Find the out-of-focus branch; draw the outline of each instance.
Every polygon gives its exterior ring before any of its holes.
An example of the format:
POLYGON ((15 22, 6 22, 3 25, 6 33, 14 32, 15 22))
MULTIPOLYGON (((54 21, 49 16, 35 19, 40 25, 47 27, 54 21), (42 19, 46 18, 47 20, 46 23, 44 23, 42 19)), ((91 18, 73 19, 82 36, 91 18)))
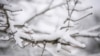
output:
POLYGON ((75 9, 73 10, 79 12, 88 10, 94 8, 91 6, 83 9, 77 10, 79 9, 75 9))
POLYGON ((8 0, 0 0, 0 4, 4 5, 8 5, 9 4, 8 0))
POLYGON ((6 10, 4 10, 5 15, 7 20, 6 22, 7 26, 5 29, 6 32, 9 27, 10 27, 9 18, 9 17, 6 10))
MULTIPOLYGON (((4 30, 0 30, 1 31, 2 31, 6 32, 9 27, 10 27, 9 16, 7 12, 8 11, 12 12, 21 11, 18 9, 13 9, 11 5, 7 4, 9 5, 5 4, 1 4, 0 9, 1 10, 2 10, 1 14, 4 14, 6 21, 7 27, 6 25, 4 30)), ((3 27, 5 26, 0 26, 3 27)))
POLYGON ((98 33, 91 33, 87 32, 89 33, 82 33, 84 34, 81 33, 71 34, 72 37, 81 37, 94 38, 100 38, 100 34, 98 33))
POLYGON ((0 26, 1 27, 5 27, 5 29, 4 30, 0 30, 1 31, 2 31, 6 32, 9 27, 10 27, 9 18, 9 17, 6 10, 4 9, 1 10, 3 11, 6 18, 6 22, 7 26, 4 25, 0 26))
POLYGON ((94 13, 90 13, 76 20, 71 19, 71 21, 75 22, 83 19, 93 14, 94 13))
MULTIPOLYGON (((36 18, 36 17, 41 15, 51 10, 64 5, 67 3, 62 3, 60 4, 59 4, 50 8, 48 8, 43 11, 39 13, 38 13, 25 22, 26 23, 28 23, 32 20, 36 18)), ((49 6, 50 6, 50 5, 49 4, 49 6)))
POLYGON ((42 43, 44 44, 43 50, 41 56, 43 56, 45 50, 46 44, 46 42, 42 43))
MULTIPOLYGON (((13 34, 17 44, 18 44, 22 47, 23 47, 22 43, 23 44, 22 42, 24 41, 29 43, 36 44, 36 45, 42 43, 43 44, 44 42, 44 47, 42 53, 42 55, 41 56, 43 55, 45 49, 46 43, 56 44, 60 43, 62 45, 68 45, 73 44, 80 47, 84 48, 85 46, 85 45, 79 42, 73 38, 71 37, 80 37, 78 36, 87 37, 92 37, 90 36, 94 37, 94 36, 98 37, 98 36, 94 34, 95 35, 91 34, 87 33, 89 34, 78 33, 80 34, 72 34, 70 37, 70 34, 71 32, 66 31, 68 32, 64 31, 64 33, 63 33, 60 31, 59 30, 55 32, 50 35, 51 34, 46 35, 40 34, 42 35, 36 34, 36 36, 34 32, 28 32, 28 31, 26 28, 26 30, 24 29, 25 30, 21 29, 18 29, 15 31, 18 31, 14 33, 16 34, 13 34), (60 41, 61 40, 63 41, 60 41)), ((71 2, 66 0, 66 3, 64 3, 51 7, 51 6, 53 2, 53 0, 52 0, 48 6, 45 10, 39 13, 38 13, 31 18, 25 22, 25 24, 30 22, 30 21, 38 16, 39 16, 51 10, 64 5, 67 3, 68 17, 64 22, 65 24, 68 20, 68 25, 64 27, 62 26, 60 29, 60 30, 66 27, 68 29, 70 29, 68 28, 73 26, 70 26, 70 22, 71 21, 77 21, 82 19, 92 14, 93 13, 87 14, 89 15, 84 16, 81 18, 77 20, 73 20, 71 19, 72 15, 75 10, 76 5, 78 4, 78 0, 74 0, 74 5, 72 9, 70 10, 69 6, 69 2, 71 2)), ((10 9, 10 7, 6 7, 2 10, 4 10, 4 14, 6 15, 7 23, 8 26, 6 27, 5 32, 10 26, 9 21, 9 17, 7 13, 7 10, 11 12, 14 10, 10 9)), ((21 28, 25 27, 26 26, 24 25, 20 25, 21 28)), ((85 8, 87 9, 83 9, 86 10, 90 8, 85 8)), ((32 29, 33 31, 37 29, 32 29)), ((14 11, 16 11, 15 9, 14 11)), ((27 28, 29 27, 26 27, 27 28)))
MULTIPOLYGON (((69 33, 65 33, 67 34, 63 36, 60 36, 60 34, 56 34, 46 35, 40 35, 38 34, 34 35, 34 34, 30 37, 33 37, 31 39, 27 37, 28 38, 24 37, 25 35, 21 37, 20 38, 25 41, 31 43, 35 44, 47 42, 48 43, 55 44, 60 43, 61 45, 65 45, 74 44, 76 46, 84 48, 85 46, 85 45, 77 41, 69 36, 69 33)), ((22 34, 21 33, 21 35, 22 35, 22 34)))
POLYGON ((0 9, 3 10, 9 11, 11 12, 22 11, 18 9, 20 8, 13 8, 13 4, 12 6, 7 0, 0 0, 0 9))
POLYGON ((50 8, 54 0, 51 0, 51 1, 47 7, 47 9, 50 8))
POLYGON ((6 5, 2 8, 6 10, 6 11, 15 12, 22 11, 22 9, 18 8, 13 8, 13 5, 6 5))
POLYGON ((8 27, 3 25, 1 26, 0 27, 8 27))
MULTIPOLYGON (((83 9, 74 9, 76 8, 72 9, 77 12, 80 12, 88 10, 94 8, 91 6, 83 9)), ((73 10, 69 8, 70 9, 68 9, 69 5, 66 9, 68 10, 73 10)), ((68 2, 67 3, 68 5, 68 2)), ((68 13, 69 15, 69 12, 68 13)))
POLYGON ((71 1, 67 0, 66 1, 68 13, 68 16, 70 16, 70 12, 69 9, 70 9, 69 6, 69 2, 71 1))
POLYGON ((90 31, 97 31, 95 30, 100 29, 100 26, 98 25, 96 26, 95 26, 91 28, 84 30, 80 32, 77 32, 73 34, 70 35, 73 37, 83 37, 96 38, 100 38, 100 33, 96 32, 98 33, 94 33, 90 31))
POLYGON ((63 26, 60 28, 61 30, 66 28, 70 28, 74 26, 69 26, 71 25, 67 26, 63 26))
POLYGON ((94 30, 100 29, 100 25, 97 25, 93 27, 85 30, 83 31, 85 32, 96 31, 94 30))
POLYGON ((0 9, 1 9, 5 6, 3 4, 0 4, 0 9))

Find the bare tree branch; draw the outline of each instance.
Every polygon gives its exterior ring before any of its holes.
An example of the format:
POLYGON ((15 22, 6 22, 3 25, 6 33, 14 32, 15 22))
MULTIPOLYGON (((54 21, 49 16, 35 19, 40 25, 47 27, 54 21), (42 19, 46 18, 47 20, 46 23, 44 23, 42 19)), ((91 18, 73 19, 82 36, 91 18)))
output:
POLYGON ((50 8, 48 8, 41 12, 35 15, 25 22, 26 23, 28 23, 32 20, 36 18, 36 17, 41 15, 51 10, 64 5, 67 3, 62 3, 60 4, 59 4, 50 8))
POLYGON ((67 0, 66 0, 67 8, 66 8, 68 11, 68 16, 70 16, 70 9, 69 11, 70 7, 69 9, 69 2, 71 1, 67 0))
POLYGON ((79 12, 88 10, 94 8, 91 6, 83 9, 77 10, 79 9, 75 9, 73 10, 79 12))
POLYGON ((100 38, 100 33, 97 34, 93 33, 88 33, 90 32, 82 34, 81 33, 71 34, 72 37, 82 37, 93 38, 100 38))
MULTIPOLYGON (((23 46, 22 43, 23 45, 22 41, 23 41, 34 44, 40 44, 40 43, 44 44, 43 50, 41 56, 43 56, 44 50, 46 49, 45 46, 46 48, 46 43, 56 44, 60 43, 62 45, 66 45, 75 44, 77 46, 84 48, 85 46, 85 45, 80 43, 80 42, 77 41, 70 37, 100 37, 100 35, 99 34, 89 33, 87 35, 87 32, 84 34, 80 32, 81 33, 75 33, 70 35, 71 32, 67 32, 65 30, 64 33, 66 32, 66 35, 64 34, 62 34, 62 32, 60 31, 57 31, 50 35, 49 34, 44 36, 43 34, 43 37, 41 33, 41 35, 38 34, 38 36, 34 34, 33 33, 34 32, 31 33, 27 31, 25 32, 24 33, 25 29, 24 30, 20 29, 22 30, 17 29, 18 32, 14 34, 16 35, 14 36, 17 44, 18 44, 22 47, 23 46), (34 38, 39 37, 41 38, 36 39, 34 38), (30 38, 30 34, 32 37, 33 39, 30 38), (62 40, 64 41, 59 41, 62 40), (60 32, 61 32, 60 34, 59 32, 60 32), (33 37, 32 35, 33 34, 33 37), (51 38, 53 39, 50 39, 51 38)), ((66 26, 62 26, 60 29, 60 30, 66 28, 67 28, 68 31, 70 27, 73 27, 69 24, 71 24, 71 21, 78 21, 82 19, 87 17, 88 16, 93 14, 91 13, 90 13, 84 16, 77 20, 72 20, 71 18, 74 11, 84 11, 90 9, 91 7, 83 9, 84 10, 79 10, 75 9, 76 5, 78 4, 78 0, 74 0, 74 5, 72 9, 68 8, 71 7, 69 5, 70 0, 69 1, 67 0, 66 1, 66 3, 62 3, 58 5, 51 7, 52 4, 54 0, 52 0, 46 9, 41 12, 40 12, 33 16, 28 20, 25 22, 25 24, 30 22, 32 20, 36 18, 36 17, 41 15, 51 10, 56 8, 67 4, 67 8, 66 8, 68 12, 68 16, 66 20, 65 19, 64 23, 68 22, 68 25, 66 26)), ((5 32, 10 26, 9 19, 8 13, 7 15, 7 10, 11 12, 14 10, 10 9, 10 11, 8 7, 8 9, 4 8, 3 11, 4 9, 4 13, 6 17, 7 21, 7 25, 9 25, 5 28, 5 32)), ((26 26, 24 25, 20 25, 20 28, 21 26, 22 28, 26 26)), ((33 29, 31 30, 35 31, 34 30, 38 31, 39 30, 33 29)), ((16 25, 13 27, 18 26, 19 26, 19 25, 16 25)), ((13 11, 16 12, 16 10, 13 11)), ((45 32, 41 32, 43 33, 45 32)))
POLYGON ((71 2, 66 0, 67 6, 68 16, 66 20, 64 22, 65 24, 68 20, 69 21, 68 25, 69 25, 71 17, 77 4, 78 4, 78 0, 74 1, 74 5, 71 11, 70 13, 70 11, 69 4, 67 3, 71 2))
POLYGON ((83 19, 93 14, 94 13, 90 13, 76 20, 72 20, 71 18, 71 21, 75 22, 83 19))
POLYGON ((100 28, 100 26, 98 25, 96 26, 95 26, 91 28, 84 30, 80 32, 77 32, 73 34, 70 35, 73 37, 86 37, 89 38, 87 37, 92 38, 100 38, 100 33, 99 32, 95 33, 94 33, 90 31, 94 31, 100 28))
POLYGON ((93 26, 92 28, 90 28, 83 31, 86 32, 94 31, 100 28, 100 25, 95 25, 97 26, 93 26))

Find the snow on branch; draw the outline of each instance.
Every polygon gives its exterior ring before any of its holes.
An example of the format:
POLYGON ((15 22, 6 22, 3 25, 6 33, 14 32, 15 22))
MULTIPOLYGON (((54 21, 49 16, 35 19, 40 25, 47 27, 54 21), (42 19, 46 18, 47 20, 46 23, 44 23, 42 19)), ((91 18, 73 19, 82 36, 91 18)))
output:
MULTIPOLYGON (((69 30, 71 29, 75 26, 74 23, 75 22, 85 18, 90 15, 92 15, 92 13, 90 13, 82 17, 77 20, 74 20, 72 17, 72 13, 73 15, 74 11, 79 11, 77 12, 84 11, 85 11, 92 8, 93 7, 89 7, 81 10, 75 9, 78 4, 79 4, 79 0, 66 0, 66 3, 62 3, 54 6, 52 8, 51 6, 54 1, 55 0, 51 0, 50 4, 49 4, 45 10, 40 12, 33 16, 28 20, 25 22, 25 25, 12 25, 12 22, 11 24, 10 19, 8 15, 7 11, 12 12, 20 11, 20 9, 14 9, 12 4, 12 7, 5 5, 4 6, 6 7, 3 7, 1 6, 0 8, 2 7, 5 15, 6 16, 6 20, 7 26, 5 29, 7 32, 8 28, 13 28, 12 31, 13 29, 12 33, 13 33, 12 35, 17 44, 21 47, 24 47, 29 44, 29 43, 34 44, 37 46, 39 45, 37 44, 43 44, 42 48, 43 47, 42 55, 41 56, 43 55, 44 51, 44 49, 48 50, 51 54, 55 55, 53 52, 46 47, 46 43, 48 43, 53 44, 51 45, 57 44, 56 47, 58 52, 59 51, 63 48, 61 48, 64 44, 64 46, 68 46, 68 45, 76 47, 76 46, 81 48, 85 48, 86 47, 85 44, 80 42, 73 38, 74 37, 80 37, 78 36, 85 37, 100 37, 100 35, 92 33, 86 32, 86 31, 91 31, 89 30, 84 31, 84 32, 77 32, 69 30), (31 20, 51 10, 62 6, 64 5, 67 7, 65 7, 67 11, 66 13, 68 14, 68 15, 61 25, 57 27, 56 31, 52 33, 48 34, 46 34, 43 32, 39 31, 39 28, 37 28, 34 26, 30 27, 32 26, 29 27, 29 25, 27 25, 31 20), (70 2, 73 2, 74 6, 73 4, 72 9, 70 9, 70 2), (34 31, 38 31, 42 33, 37 33, 34 31), (86 34, 84 34, 85 31, 86 34)), ((97 27, 95 27, 91 29, 92 30, 96 29, 94 28, 99 28, 97 27)), ((9 33, 8 31, 7 33, 9 33)))
MULTIPOLYGON (((50 54, 55 54, 53 53, 49 50, 47 48, 45 44, 43 43, 49 43, 53 45, 56 44, 60 44, 58 45, 57 46, 59 50, 56 51, 59 51, 61 49, 62 45, 66 45, 65 46, 69 45, 73 45, 78 47, 85 48, 86 47, 85 44, 81 43, 73 38, 72 39, 73 36, 76 37, 75 33, 77 32, 75 32, 73 35, 71 31, 70 33, 70 28, 71 28, 75 27, 72 25, 74 24, 70 22, 78 21, 85 18, 90 15, 92 15, 92 13, 90 13, 84 16, 77 20, 72 19, 72 15, 74 12, 75 11, 79 11, 75 9, 79 1, 80 0, 74 0, 70 1, 66 0, 66 3, 64 3, 51 7, 51 6, 53 2, 53 0, 51 2, 45 10, 39 13, 38 12, 35 16, 31 16, 33 17, 31 18, 25 22, 25 24, 29 23, 31 20, 49 11, 56 8, 61 6, 66 5, 66 10, 69 11, 65 13, 68 13, 68 16, 61 26, 59 26, 55 32, 50 34, 45 34, 35 33, 34 31, 36 30, 37 32, 38 29, 34 27, 30 27, 32 28, 29 30, 30 26, 29 28, 27 27, 25 31, 25 28, 23 28, 27 26, 24 26, 23 25, 22 29, 17 29, 17 31, 14 36, 15 41, 16 39, 16 44, 17 44, 21 47, 25 47, 27 44, 28 43, 35 44, 37 46, 39 44, 43 44, 44 45, 43 50, 41 56, 43 55, 44 51, 44 49, 46 49, 52 53, 50 54), (71 10, 70 8, 70 2, 74 1, 72 2, 74 2, 74 6, 73 6, 71 10), (67 29, 67 31, 65 30, 63 29, 67 29), (22 43, 25 41, 26 43, 22 43), (32 31, 34 32, 31 32, 32 31)), ((89 8, 86 8, 80 11, 84 11, 90 9, 91 9, 91 7, 87 7, 89 8)), ((79 34, 78 36, 80 36, 79 34)))
MULTIPOLYGON (((5 33, 10 26, 9 19, 9 17, 6 10, 5 9, 1 10, 3 11, 6 18, 6 24, 8 25, 3 25, 0 27, 5 27, 5 29, 0 31, 5 31, 5 33)), ((1 12, 1 14, 2 14, 2 13, 1 12)), ((2 20, 2 19, 1 18, 1 20, 2 20)))

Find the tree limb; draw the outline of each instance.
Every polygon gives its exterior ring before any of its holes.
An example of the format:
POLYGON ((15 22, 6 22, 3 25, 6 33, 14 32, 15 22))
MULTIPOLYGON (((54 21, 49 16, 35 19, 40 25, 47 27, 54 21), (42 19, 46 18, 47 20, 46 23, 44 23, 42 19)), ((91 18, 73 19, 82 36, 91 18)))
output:
POLYGON ((57 41, 60 39, 51 40, 51 41, 46 40, 44 41, 45 40, 41 41, 34 42, 36 41, 25 38, 21 37, 21 39, 23 39, 25 41, 32 43, 38 43, 36 44, 40 43, 44 43, 45 42, 53 44, 61 43, 63 45, 69 45, 69 43, 65 43, 57 41))

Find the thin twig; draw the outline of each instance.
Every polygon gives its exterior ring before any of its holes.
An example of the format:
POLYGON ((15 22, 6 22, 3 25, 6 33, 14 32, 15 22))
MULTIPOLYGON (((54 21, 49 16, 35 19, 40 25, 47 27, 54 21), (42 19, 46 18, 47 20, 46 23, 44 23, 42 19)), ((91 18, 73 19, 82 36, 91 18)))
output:
POLYGON ((93 38, 100 38, 100 34, 99 33, 97 34, 89 33, 91 34, 85 34, 78 33, 74 34, 71 34, 71 37, 82 37, 93 38))
POLYGON ((76 9, 73 10, 79 12, 88 10, 94 8, 91 6, 80 10, 76 9))
POLYGON ((51 1, 48 6, 47 9, 50 8, 53 3, 54 0, 51 0, 51 1))
MULTIPOLYGON (((66 23, 68 21, 70 21, 72 15, 77 4, 78 4, 78 0, 74 1, 74 5, 72 10, 71 11, 70 13, 69 4, 68 3, 70 2, 66 0, 67 6, 68 15, 67 19, 65 19, 64 23, 66 23)), ((70 23, 71 22, 69 22, 69 23, 70 23)))
POLYGON ((66 8, 68 12, 68 18, 64 21, 64 25, 66 23, 69 18, 70 14, 69 2, 69 1, 66 0, 67 7, 66 8))
POLYGON ((60 4, 59 4, 50 8, 46 9, 43 11, 35 15, 25 22, 26 23, 28 23, 32 20, 36 18, 36 17, 41 15, 51 10, 64 5, 67 3, 62 3, 60 4))
POLYGON ((70 13, 69 8, 70 10, 69 5, 69 1, 66 0, 67 8, 68 12, 68 16, 70 16, 70 13))
MULTIPOLYGON (((66 0, 67 7, 68 15, 67 19, 65 19, 64 24, 68 21, 68 23, 66 31, 69 30, 70 26, 70 23, 72 15, 77 4, 78 4, 78 0, 75 1, 75 0, 74 1, 74 5, 71 11, 70 12, 69 3, 71 1, 68 1, 66 0)), ((61 29, 63 29, 62 26, 61 29)))
POLYGON ((71 21, 75 22, 83 19, 93 14, 94 13, 90 13, 76 20, 72 20, 71 18, 71 21))
POLYGON ((59 29, 61 30, 66 28, 70 28, 74 26, 69 26, 71 25, 67 26, 63 26, 59 29))
POLYGON ((73 3, 76 5, 74 5, 72 10, 70 14, 70 17, 68 18, 71 18, 72 14, 73 13, 75 8, 78 3, 78 0, 77 0, 73 3))
POLYGON ((43 50, 41 56, 43 56, 45 50, 46 44, 46 42, 42 43, 44 44, 43 50))

